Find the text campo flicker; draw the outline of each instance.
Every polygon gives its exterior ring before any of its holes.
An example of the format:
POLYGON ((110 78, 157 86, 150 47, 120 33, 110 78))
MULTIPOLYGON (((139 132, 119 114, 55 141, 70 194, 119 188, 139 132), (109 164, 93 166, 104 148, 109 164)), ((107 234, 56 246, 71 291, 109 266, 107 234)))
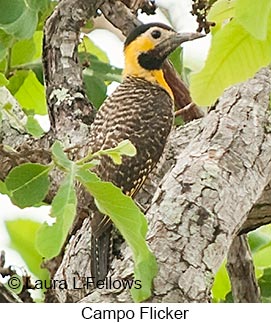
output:
POLYGON ((26 280, 26 287, 34 289, 60 289, 64 290, 69 289, 91 289, 95 288, 100 289, 116 289, 114 290, 123 289, 132 289, 130 288, 140 289, 142 288, 142 284, 140 280, 136 280, 130 279, 131 280, 119 279, 114 279, 111 277, 107 277, 103 280, 95 280, 95 277, 86 277, 78 279, 78 277, 72 277, 69 281, 63 280, 54 279, 48 280, 40 280, 30 281, 30 278, 26 280))

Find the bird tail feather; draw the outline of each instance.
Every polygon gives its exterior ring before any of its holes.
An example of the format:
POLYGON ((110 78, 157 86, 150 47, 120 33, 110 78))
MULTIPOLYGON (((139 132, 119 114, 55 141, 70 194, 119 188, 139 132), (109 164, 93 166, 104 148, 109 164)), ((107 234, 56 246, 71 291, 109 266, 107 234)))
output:
POLYGON ((96 283, 99 280, 104 280, 110 268, 111 259, 112 251, 112 225, 110 225, 98 236, 92 235, 91 242, 91 271, 93 279, 96 283))

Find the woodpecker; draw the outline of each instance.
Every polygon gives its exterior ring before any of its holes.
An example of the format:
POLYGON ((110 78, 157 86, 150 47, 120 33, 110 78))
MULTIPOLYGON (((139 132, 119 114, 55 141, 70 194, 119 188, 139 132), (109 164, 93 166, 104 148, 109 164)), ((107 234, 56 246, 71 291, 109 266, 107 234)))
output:
MULTIPOLYGON (((169 134, 173 124, 174 106, 173 92, 165 80, 162 69, 163 63, 170 53, 174 51, 181 43, 201 37, 199 33, 178 33, 168 26, 160 23, 142 24, 133 30, 128 36, 124 44, 125 65, 122 82, 112 94, 108 97, 100 108, 91 127, 90 146, 93 152, 114 147, 123 140, 129 139, 136 148, 137 154, 133 157, 123 156, 121 165, 115 165, 109 156, 103 156, 95 170, 102 180, 111 182, 122 189, 123 193, 134 198, 148 175, 158 162, 163 152, 169 134)), ((95 280, 104 279, 108 272, 110 265, 110 257, 112 224, 109 218, 96 210, 91 221, 92 232, 91 247, 91 271, 95 280)))

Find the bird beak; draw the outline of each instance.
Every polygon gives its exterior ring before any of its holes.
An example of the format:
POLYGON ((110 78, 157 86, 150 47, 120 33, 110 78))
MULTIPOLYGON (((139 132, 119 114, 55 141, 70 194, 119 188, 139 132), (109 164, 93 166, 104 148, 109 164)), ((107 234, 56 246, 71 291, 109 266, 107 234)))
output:
POLYGON ((205 37, 206 35, 199 33, 195 32, 197 33, 176 33, 176 39, 178 40, 179 44, 183 43, 184 42, 189 41, 200 38, 205 37))
POLYGON ((189 41, 200 38, 205 37, 205 35, 200 33, 176 33, 175 37, 173 36, 172 42, 178 46, 184 42, 189 41))
POLYGON ((196 33, 175 33, 156 46, 152 51, 155 51, 156 53, 159 57, 164 59, 179 46, 184 42, 189 41, 200 38, 205 37, 205 35, 204 34, 196 33))

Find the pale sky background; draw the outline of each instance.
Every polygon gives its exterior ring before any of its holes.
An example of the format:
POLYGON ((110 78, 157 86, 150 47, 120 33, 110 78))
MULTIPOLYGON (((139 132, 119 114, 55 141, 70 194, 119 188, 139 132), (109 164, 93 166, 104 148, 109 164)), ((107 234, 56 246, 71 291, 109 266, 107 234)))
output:
MULTIPOLYGON (((38 208, 30 208, 20 209, 12 205, 8 197, 0 194, 0 250, 5 250, 6 254, 6 266, 11 265, 15 265, 18 267, 25 267, 24 261, 22 259, 10 246, 10 240, 5 228, 5 221, 21 218, 26 219, 31 219, 42 222, 48 219, 48 215, 50 208, 46 206, 38 208)), ((170 15, 173 26, 178 32, 195 32, 197 27, 195 19, 189 12, 191 9, 191 0, 157 0, 156 3, 159 4, 169 10, 170 15)), ((106 52, 112 65, 119 67, 123 67, 123 63, 122 42, 113 34, 108 31, 100 30, 96 30, 90 34, 90 38, 100 47, 106 52)), ((208 50, 210 41, 209 37, 206 37, 192 42, 188 42, 183 45, 184 51, 184 64, 193 70, 197 70, 202 66, 208 50)), ((169 24, 169 22, 161 12, 158 12, 158 14, 154 16, 140 15, 139 19, 146 23, 154 21, 169 24)), ((43 124, 46 129, 48 125, 44 120, 43 124)), ((109 91, 111 92, 113 85, 109 91)))

